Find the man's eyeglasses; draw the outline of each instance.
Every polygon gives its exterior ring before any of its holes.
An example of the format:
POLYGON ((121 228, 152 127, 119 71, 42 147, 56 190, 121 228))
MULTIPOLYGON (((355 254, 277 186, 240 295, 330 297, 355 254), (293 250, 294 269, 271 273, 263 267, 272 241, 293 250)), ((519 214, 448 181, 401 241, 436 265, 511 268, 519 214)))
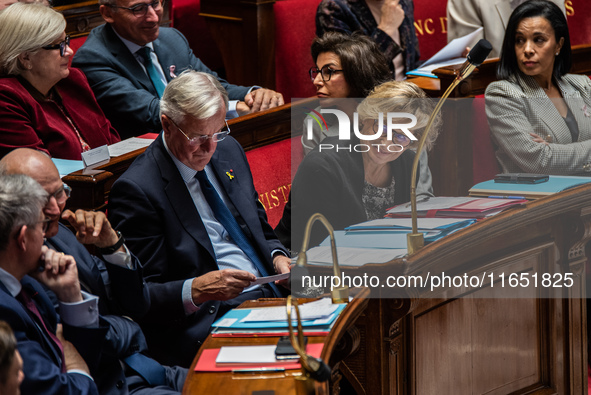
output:
POLYGON ((38 223, 42 223, 42 231, 44 234, 46 233, 50 223, 52 222, 52 219, 50 218, 46 218, 46 219, 39 221, 35 222, 38 223))
MULTIPOLYGON (((411 141, 411 139, 407 136, 403 134, 399 134, 393 131, 392 130, 393 142, 402 146, 403 147, 405 147, 409 145, 411 141)), ((373 126, 373 130, 376 134, 377 133, 379 128, 378 124, 378 120, 374 120, 373 126)), ((382 134, 383 133, 387 133, 387 127, 384 125, 382 134)))
POLYGON ((230 128, 225 120, 226 127, 219 132, 215 133, 212 135, 200 135, 193 138, 189 138, 189 136, 173 121, 169 118, 173 124, 186 138, 191 146, 195 147, 205 143, 210 139, 215 143, 224 140, 230 133, 230 128))
POLYGON ((153 7, 154 11, 159 11, 161 7, 161 0, 157 0, 150 3, 143 3, 137 4, 131 7, 127 7, 119 6, 112 4, 105 4, 108 6, 114 8, 119 8, 127 10, 132 12, 134 16, 138 17, 142 17, 146 15, 149 7, 153 7))
POLYGON ((331 78, 334 73, 344 71, 341 69, 333 69, 332 70, 331 65, 325 65, 320 69, 316 67, 314 67, 310 68, 309 73, 311 80, 314 81, 317 75, 320 73, 323 81, 326 82, 330 81, 331 78))
POLYGON ((70 37, 68 34, 63 41, 59 43, 55 44, 51 44, 46 46, 43 46, 42 49, 46 50, 50 50, 59 49, 60 51, 60 56, 63 57, 65 56, 66 48, 66 47, 70 45, 70 37))
POLYGON ((60 205, 66 202, 66 200, 70 197, 71 193, 71 189, 67 184, 63 183, 62 187, 61 187, 56 191, 48 196, 48 201, 53 197, 57 201, 58 205, 60 205))

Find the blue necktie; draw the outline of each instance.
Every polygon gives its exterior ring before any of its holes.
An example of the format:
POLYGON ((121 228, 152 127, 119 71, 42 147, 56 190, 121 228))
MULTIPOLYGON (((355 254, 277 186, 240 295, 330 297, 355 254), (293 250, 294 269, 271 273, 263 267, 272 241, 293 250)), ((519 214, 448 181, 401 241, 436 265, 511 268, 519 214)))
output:
MULTIPOLYGON (((200 183, 202 191, 215 216, 228 232, 236 244, 256 266, 262 276, 268 276, 269 274, 255 249, 247 238, 234 217, 228 208, 224 203, 208 179, 206 172, 205 170, 197 172, 196 177, 200 183)), ((272 282, 269 284, 276 297, 282 297, 281 293, 275 284, 272 282)))
POLYGON ((157 93, 160 98, 162 97, 165 87, 165 85, 160 77, 160 75, 157 70, 152 61, 151 56, 151 49, 148 47, 143 47, 138 50, 144 61, 143 63, 157 93))

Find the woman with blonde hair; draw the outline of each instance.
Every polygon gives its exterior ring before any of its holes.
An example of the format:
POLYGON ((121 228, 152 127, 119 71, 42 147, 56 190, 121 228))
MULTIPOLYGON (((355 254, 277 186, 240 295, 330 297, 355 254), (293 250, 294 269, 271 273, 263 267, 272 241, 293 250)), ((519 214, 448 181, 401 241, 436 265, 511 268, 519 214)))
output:
POLYGON ((93 148, 120 141, 119 136, 100 109, 83 73, 68 66, 73 52, 69 46, 69 37, 65 33, 66 22, 63 15, 41 4, 14 3, 0 13, 0 119, 0 157, 16 147, 28 147, 44 151, 54 157, 68 159, 81 159, 81 153, 93 148))
MULTIPOLYGON (((339 136, 329 137, 305 157, 299 167, 292 184, 290 199, 285 208, 283 216, 275 231, 283 244, 294 251, 300 248, 307 219, 315 213, 322 213, 337 231, 350 225, 383 217, 387 208, 410 200, 410 190, 412 166, 415 154, 412 149, 416 147, 434 107, 433 101, 415 84, 404 81, 389 81, 376 87, 357 108, 359 124, 353 125, 350 140, 340 140, 339 136), (409 135, 400 128, 392 130, 388 126, 388 113, 404 113, 416 117, 416 125, 408 127, 409 135)), ((326 236, 325 231, 316 226, 309 241, 311 246, 318 244, 326 236)), ((437 117, 426 143, 426 149, 434 143, 441 120, 437 117)), ((400 118, 390 119, 391 123, 400 125, 412 124, 412 118, 400 114, 400 118)))

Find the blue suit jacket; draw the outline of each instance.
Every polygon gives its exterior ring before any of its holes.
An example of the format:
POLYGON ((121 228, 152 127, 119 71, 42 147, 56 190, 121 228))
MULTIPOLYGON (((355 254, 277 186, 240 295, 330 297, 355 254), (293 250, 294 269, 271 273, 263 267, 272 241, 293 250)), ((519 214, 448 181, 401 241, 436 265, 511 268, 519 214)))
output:
MULTIPOLYGON (((23 359, 25 378, 21 386, 21 393, 26 394, 98 394, 98 390, 92 379, 80 374, 61 373, 62 362, 58 353, 52 345, 52 341, 42 328, 36 324, 27 311, 8 291, 4 285, 0 282, 0 319, 6 321, 13 328, 18 344, 18 349, 23 359)), ((72 342, 87 363, 92 373, 96 369, 107 329, 104 325, 99 328, 77 328, 64 325, 64 333, 66 338, 72 342)), ((32 297, 48 329, 55 334, 58 317, 53 305, 41 285, 30 277, 25 276, 21 283, 32 297)))
MULTIPOLYGON (((145 279, 150 283, 151 306, 144 329, 150 349, 159 360, 170 363, 170 357, 176 357, 174 361, 182 365, 192 360, 202 340, 206 337, 219 309, 220 301, 205 302, 197 312, 187 317, 184 312, 182 300, 182 286, 185 280, 218 269, 213 248, 207 232, 188 190, 177 168, 165 149, 161 134, 115 183, 111 190, 108 210, 111 223, 126 235, 127 244, 144 264, 145 279)), ((270 273, 274 273, 271 254, 274 249, 285 251, 269 224, 263 207, 258 200, 258 195, 254 187, 251 172, 243 150, 237 141, 230 136, 218 144, 210 162, 220 184, 233 204, 230 208, 245 233, 250 239, 270 273), (231 169, 235 178, 230 179, 225 173, 231 169)))
POLYGON ((112 264, 90 253, 67 227, 60 223, 57 235, 47 240, 46 244, 57 251, 63 252, 74 257, 76 261, 82 289, 99 297, 99 310, 104 319, 110 324, 97 372, 94 377, 101 395, 128 394, 125 375, 119 360, 139 351, 145 351, 147 347, 144 336, 138 324, 125 318, 116 315, 127 315, 138 318, 144 315, 149 308, 150 303, 149 294, 144 282, 139 260, 132 254, 132 259, 137 269, 132 270, 112 264))
MULTIPOLYGON (((115 33, 109 23, 92 30, 85 43, 75 54, 72 65, 82 69, 86 75, 99 104, 107 117, 123 139, 149 132, 159 132, 161 128, 159 112, 159 99, 151 81, 133 55, 115 33)), ((174 74, 179 75, 183 70, 191 69, 215 75, 228 92, 230 100, 243 100, 250 88, 230 84, 208 68, 193 54, 185 37, 177 29, 161 27, 158 38, 152 43, 168 82, 172 79, 171 66, 174 66, 174 74)))

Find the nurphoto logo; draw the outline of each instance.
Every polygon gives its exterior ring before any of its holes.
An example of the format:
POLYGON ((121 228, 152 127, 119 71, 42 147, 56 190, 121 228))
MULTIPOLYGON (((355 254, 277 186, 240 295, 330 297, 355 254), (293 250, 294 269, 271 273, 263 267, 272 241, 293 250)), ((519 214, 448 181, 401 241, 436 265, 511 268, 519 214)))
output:
POLYGON ((388 144, 371 144, 363 143, 346 146, 336 146, 333 144, 319 144, 319 151, 336 149, 337 151, 342 150, 361 152, 365 152, 369 151, 371 146, 376 147, 378 151, 383 150, 390 152, 400 152, 404 150, 404 146, 393 141, 406 138, 413 142, 418 140, 409 129, 413 128, 417 123, 417 119, 415 115, 409 113, 399 112, 387 112, 385 118, 383 112, 379 114, 376 124, 371 133, 361 132, 358 113, 354 111, 352 125, 348 114, 343 111, 332 108, 322 108, 319 112, 315 110, 305 114, 309 116, 306 120, 306 131, 308 140, 313 138, 313 127, 314 121, 323 130, 328 131, 328 124, 323 115, 329 114, 336 117, 339 140, 344 141, 351 140, 351 129, 357 138, 363 141, 374 141, 382 138, 385 131, 387 140, 394 143, 388 144), (405 120, 410 120, 410 122, 401 122, 405 120), (384 126, 384 117, 387 123, 384 126), (395 132, 399 131, 403 133, 395 132))

